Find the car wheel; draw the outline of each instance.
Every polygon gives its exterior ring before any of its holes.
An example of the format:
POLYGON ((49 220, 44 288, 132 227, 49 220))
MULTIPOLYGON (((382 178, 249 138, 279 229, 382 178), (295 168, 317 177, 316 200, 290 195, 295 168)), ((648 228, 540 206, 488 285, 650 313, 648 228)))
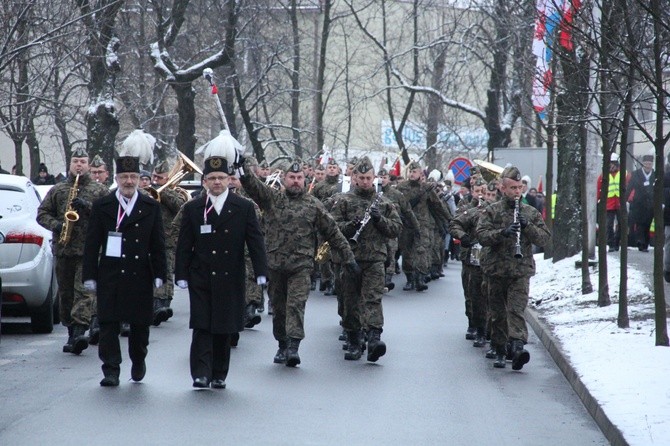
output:
POLYGON ((33 333, 52 333, 54 325, 53 310, 53 297, 50 291, 47 298, 41 307, 35 310, 31 315, 31 328, 33 333))

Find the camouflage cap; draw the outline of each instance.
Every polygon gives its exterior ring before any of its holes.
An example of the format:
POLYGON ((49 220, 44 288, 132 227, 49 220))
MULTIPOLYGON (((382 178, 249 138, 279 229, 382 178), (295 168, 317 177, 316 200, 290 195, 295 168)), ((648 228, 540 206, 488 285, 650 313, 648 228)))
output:
POLYGON ((506 178, 511 179, 517 181, 521 181, 521 176, 520 172, 518 168, 514 166, 509 166, 504 169, 501 175, 502 179, 506 178))
POLYGON ((387 169, 383 168, 381 168, 377 173, 378 176, 384 176, 389 175, 389 173, 387 169))
POLYGON ((370 171, 374 172, 374 168, 371 161, 370 160, 367 156, 364 156, 355 164, 354 171, 364 174, 370 171))
POLYGON ((106 166, 106 164, 100 155, 95 155, 90 164, 91 167, 99 167, 106 166))
POLYGON ((487 183, 483 178, 479 177, 475 178, 474 179, 474 184, 471 180, 471 184, 474 186, 485 186, 487 183))
POLYGON ((89 156, 87 152, 83 147, 79 147, 72 151, 72 155, 70 155, 74 158, 88 158, 89 156))
POLYGON ((351 160, 347 161, 347 164, 355 166, 360 163, 358 162, 360 161, 358 157, 355 156, 351 158, 349 159, 351 160))
POLYGON ((407 168, 408 170, 421 169, 421 168, 420 164, 416 161, 411 161, 407 166, 407 168))
POLYGON ((337 163, 334 158, 329 158, 328 163, 326 164, 330 165, 334 165, 337 166, 337 163))
POLYGON ((151 173, 146 170, 140 170, 140 178, 151 178, 151 173))
POLYGON ((471 177, 469 177, 465 179, 461 185, 461 187, 464 187, 470 189, 471 187, 471 177))
POLYGON ((286 167, 285 172, 289 172, 296 173, 302 172, 302 163, 300 159, 298 158, 294 158, 286 167))
POLYGON ((170 171, 170 167, 168 162, 167 161, 167 160, 162 161, 162 162, 155 166, 154 171, 155 172, 159 174, 162 174, 167 173, 170 171))
POLYGON ((270 167, 269 162, 268 164, 267 160, 263 160, 257 165, 261 168, 263 168, 265 169, 270 167))
POLYGON ((319 164, 316 165, 315 170, 319 171, 323 171, 325 170, 325 166, 324 165, 319 163, 319 164))

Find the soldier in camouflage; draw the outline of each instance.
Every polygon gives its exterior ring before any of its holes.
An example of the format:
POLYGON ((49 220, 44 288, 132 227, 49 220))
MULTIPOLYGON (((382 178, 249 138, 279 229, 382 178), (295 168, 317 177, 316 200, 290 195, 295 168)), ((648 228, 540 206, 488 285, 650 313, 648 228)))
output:
POLYGON ((403 255, 402 268, 407 277, 407 283, 403 289, 421 291, 428 289, 424 279, 429 273, 431 247, 436 221, 449 222, 451 218, 450 212, 435 192, 436 183, 428 183, 423 180, 423 174, 421 166, 414 160, 407 165, 407 180, 398 183, 397 188, 408 200, 419 223, 419 231, 412 234, 403 234, 401 246, 401 250, 403 255))
POLYGON ((482 283, 483 277, 480 265, 481 246, 478 242, 476 236, 476 228, 485 203, 483 196, 486 189, 486 184, 481 178, 472 183, 473 198, 467 206, 461 207, 450 223, 449 230, 452 236, 460 241, 461 245, 460 258, 463 264, 461 275, 465 301, 465 311, 468 321, 468 328, 465 336, 467 340, 474 340, 473 347, 483 347, 486 343, 486 327, 488 306, 487 295, 482 293, 482 283))
POLYGON ((491 346, 496 348, 495 368, 504 368, 507 354, 506 345, 509 338, 511 346, 512 368, 519 371, 530 358, 529 352, 524 349, 528 334, 524 313, 528 302, 530 277, 536 272, 532 249, 533 244, 543 247, 549 242, 551 236, 540 213, 532 206, 520 203, 523 186, 519 170, 512 166, 504 169, 501 175, 501 182, 502 199, 484 208, 479 220, 476 232, 477 238, 483 247, 480 261, 483 272, 489 276, 489 301, 491 316, 491 346), (522 257, 514 256, 518 248, 522 257))
MULTIPOLYGON (((325 170, 325 179, 321 182, 317 183, 312 190, 312 194, 324 204, 334 195, 340 191, 341 187, 339 180, 339 173, 340 169, 335 160, 331 158, 326 165, 325 170)), ((320 272, 320 283, 319 290, 324 292, 324 294, 329 296, 334 294, 334 276, 332 262, 329 260, 319 264, 320 272)), ((318 242, 319 247, 323 242, 320 238, 318 242)))
MULTIPOLYGON (((377 174, 378 177, 381 182, 381 189, 384 194, 384 198, 389 200, 394 204, 403 224, 403 228, 401 233, 413 234, 419 230, 419 223, 406 197, 391 184, 389 174, 386 169, 380 169, 377 174)), ((395 272, 395 259, 398 248, 398 238, 390 238, 388 241, 388 249, 387 260, 385 266, 385 278, 386 286, 389 291, 395 288, 392 279, 395 272)))
POLYGON ((344 268, 341 294, 344 306, 342 326, 347 332, 348 349, 344 359, 351 360, 360 359, 365 341, 367 341, 367 361, 376 362, 386 351, 386 345, 380 338, 384 324, 382 299, 385 277, 384 264, 387 258, 387 239, 398 237, 402 227, 402 222, 393 203, 376 193, 374 186, 375 173, 371 161, 364 156, 355 167, 355 183, 350 191, 339 198, 332 212, 333 217, 338 224, 343 234, 348 237, 353 246, 354 254, 360 267, 360 272, 344 268), (366 333, 366 339, 363 338, 363 329, 366 333))
POLYGON ((89 157, 85 150, 79 149, 72 153, 67 179, 51 188, 38 208, 36 221, 43 227, 53 232, 53 250, 56 260, 55 269, 59 288, 58 292, 60 319, 63 325, 68 327, 68 339, 62 351, 78 354, 88 347, 89 341, 86 332, 96 311, 95 293, 84 290, 82 279, 82 260, 86 233, 93 201, 108 194, 108 188, 92 180, 89 174, 89 157), (79 219, 71 224, 72 230, 69 242, 61 244, 58 241, 64 226, 64 215, 70 206, 78 213, 79 219), (78 183, 74 199, 70 203, 69 198, 78 174, 78 183))
MULTIPOLYGON (((154 288, 154 314, 153 325, 158 326, 163 322, 168 320, 173 315, 173 311, 170 306, 174 293, 174 284, 172 278, 174 272, 174 268, 176 241, 170 238, 170 230, 172 222, 183 204, 187 201, 183 194, 172 188, 163 188, 160 194, 159 200, 163 223, 165 230, 167 260, 168 272, 168 280, 159 288, 154 288)), ((169 179, 170 166, 167 161, 163 161, 155 167, 152 176, 152 187, 156 190, 167 183, 169 179)))
POLYGON ((317 233, 322 235, 324 240, 329 242, 331 249, 341 251, 346 263, 352 268, 357 268, 354 256, 348 243, 321 202, 313 196, 305 193, 304 175, 300 160, 292 160, 285 173, 283 190, 276 190, 266 185, 253 175, 247 174, 240 178, 246 192, 259 206, 264 213, 269 271, 269 286, 268 293, 272 302, 273 314, 273 333, 279 347, 273 362, 293 367, 301 363, 298 351, 300 343, 304 336, 304 314, 310 286, 310 275, 314 259, 317 233))

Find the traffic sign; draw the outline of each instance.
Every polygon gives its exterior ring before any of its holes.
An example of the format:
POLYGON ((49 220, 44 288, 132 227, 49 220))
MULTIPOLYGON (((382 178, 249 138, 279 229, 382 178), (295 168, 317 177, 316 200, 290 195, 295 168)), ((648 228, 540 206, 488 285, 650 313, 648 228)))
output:
POLYGON ((471 173, 471 169, 473 165, 471 161, 467 158, 461 157, 455 157, 449 164, 448 168, 453 172, 455 184, 459 185, 463 183, 466 179, 470 177, 471 173))

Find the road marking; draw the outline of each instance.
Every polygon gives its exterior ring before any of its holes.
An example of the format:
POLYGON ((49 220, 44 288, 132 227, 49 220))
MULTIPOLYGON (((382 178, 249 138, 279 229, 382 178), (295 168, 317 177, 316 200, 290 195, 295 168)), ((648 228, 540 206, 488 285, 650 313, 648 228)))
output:
POLYGON ((34 341, 29 343, 28 345, 33 346, 47 346, 52 345, 56 343, 56 340, 41 340, 39 341, 34 341))
POLYGON ((32 354, 36 352, 38 350, 34 349, 25 349, 23 350, 14 350, 7 353, 7 356, 27 356, 32 354))
POLYGON ((0 366, 4 366, 5 365, 10 364, 14 361, 12 360, 4 359, 0 359, 0 366))

